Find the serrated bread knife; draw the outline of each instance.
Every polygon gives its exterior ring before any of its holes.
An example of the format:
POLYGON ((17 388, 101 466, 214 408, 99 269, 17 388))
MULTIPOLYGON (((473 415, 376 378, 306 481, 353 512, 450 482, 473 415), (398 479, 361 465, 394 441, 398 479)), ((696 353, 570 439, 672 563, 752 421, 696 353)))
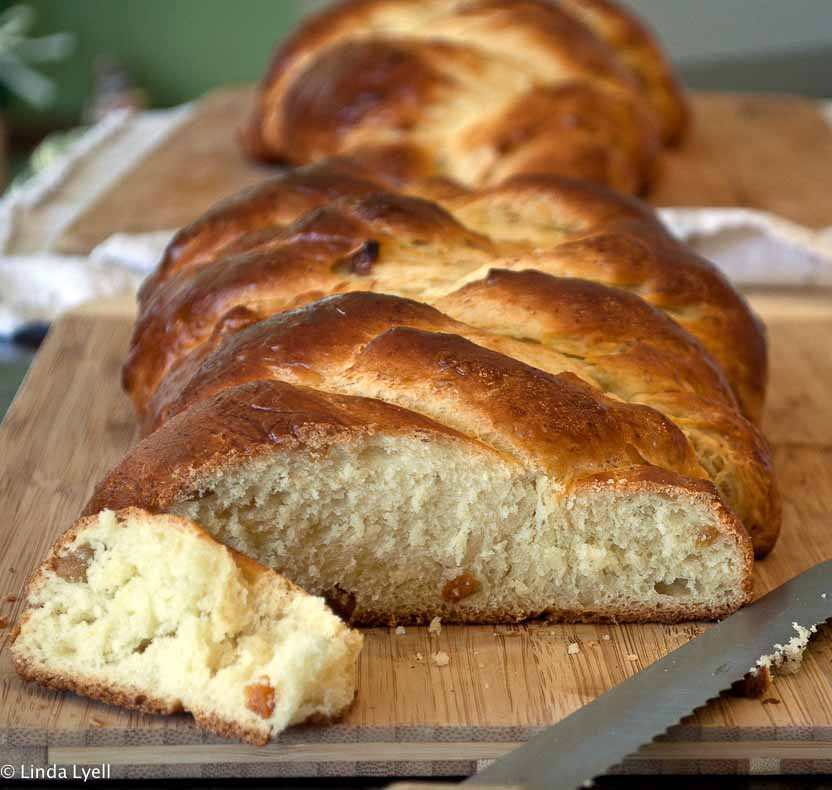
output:
POLYGON ((494 786, 545 790, 577 788, 616 765, 639 748, 745 676, 761 657, 777 652, 775 646, 787 644, 795 634, 794 623, 808 629, 832 617, 832 560, 815 566, 712 627, 700 635, 601 696, 463 782, 461 786, 494 786))

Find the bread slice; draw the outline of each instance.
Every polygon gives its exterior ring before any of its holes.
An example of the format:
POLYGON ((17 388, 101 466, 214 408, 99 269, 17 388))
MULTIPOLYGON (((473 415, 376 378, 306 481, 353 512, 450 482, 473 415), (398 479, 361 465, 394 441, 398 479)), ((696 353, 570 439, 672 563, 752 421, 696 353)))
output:
POLYGON ((12 647, 17 673, 52 688, 69 690, 107 702, 154 713, 192 712, 198 725, 219 734, 261 744, 293 723, 337 717, 351 704, 355 691, 355 662, 363 637, 343 624, 320 599, 307 594, 271 570, 219 544, 196 524, 175 515, 156 515, 133 508, 83 518, 58 540, 43 564, 35 572, 28 588, 28 607, 20 620, 12 647))
MULTIPOLYGON (((223 542, 286 575, 305 589, 336 601, 345 617, 362 624, 419 623, 438 616, 447 622, 513 622, 541 615, 564 621, 675 621, 724 616, 750 600, 752 552, 749 536, 709 482, 694 477, 698 468, 681 434, 652 410, 606 399, 572 376, 552 377, 511 364, 513 373, 501 382, 499 367, 485 367, 491 352, 479 352, 480 368, 464 352, 477 350, 459 338, 455 357, 440 358, 446 377, 464 376, 460 386, 436 387, 432 400, 418 388, 432 385, 428 367, 409 379, 413 404, 430 401, 436 408, 433 418, 378 399, 337 394, 277 381, 258 381, 232 387, 181 412, 143 440, 101 484, 87 509, 136 505, 192 517, 223 542), (439 423, 439 406, 451 426, 439 423)), ((392 379, 404 380, 395 369, 396 361, 417 356, 383 352, 392 379)))

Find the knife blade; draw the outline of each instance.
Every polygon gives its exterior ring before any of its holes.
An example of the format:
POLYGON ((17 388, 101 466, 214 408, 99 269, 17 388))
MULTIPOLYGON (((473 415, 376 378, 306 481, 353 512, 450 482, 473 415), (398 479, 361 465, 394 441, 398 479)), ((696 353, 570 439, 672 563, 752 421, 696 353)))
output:
POLYGON ((746 675, 761 656, 772 654, 776 645, 787 643, 795 634, 794 623, 808 629, 832 617, 832 559, 815 566, 732 615, 538 735, 467 780, 462 785, 498 785, 531 788, 576 788, 606 771, 746 675))

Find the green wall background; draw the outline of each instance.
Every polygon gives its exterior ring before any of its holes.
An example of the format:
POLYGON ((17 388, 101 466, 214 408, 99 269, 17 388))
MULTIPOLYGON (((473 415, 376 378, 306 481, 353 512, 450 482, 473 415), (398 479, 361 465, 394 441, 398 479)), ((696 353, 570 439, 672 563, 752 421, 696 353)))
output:
MULTIPOLYGON (((322 3, 299 0, 28 0, 37 17, 35 35, 66 30, 74 32, 77 38, 75 54, 61 64, 43 70, 58 81, 59 101, 47 114, 57 121, 71 124, 79 119, 86 97, 90 94, 93 80, 93 64, 97 55, 104 52, 113 54, 127 69, 138 84, 147 91, 152 106, 165 107, 189 100, 220 84, 253 81, 259 77, 275 44, 305 12, 322 3)), ((21 120, 34 117, 34 112, 15 102, 11 108, 14 116, 21 120)))

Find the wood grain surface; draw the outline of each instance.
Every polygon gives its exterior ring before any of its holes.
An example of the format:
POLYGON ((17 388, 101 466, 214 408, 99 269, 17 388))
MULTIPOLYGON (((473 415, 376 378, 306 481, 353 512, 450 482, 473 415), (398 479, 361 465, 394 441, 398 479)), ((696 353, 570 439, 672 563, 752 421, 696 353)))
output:
POLYGON ((681 146, 665 154, 662 170, 648 196, 648 201, 656 206, 736 206, 771 212, 811 228, 821 228, 832 225, 832 127, 819 110, 817 102, 803 97, 771 94, 726 94, 712 93, 693 96, 693 129, 681 146))
MULTIPOLYGON (((370 629, 360 662, 358 698, 344 721, 330 727, 295 727, 264 749, 231 743, 197 731, 189 717, 152 717, 23 684, 12 671, 8 647, 10 627, 20 611, 25 579, 58 534, 73 521, 97 481, 134 441, 134 419, 117 381, 131 325, 128 303, 113 302, 64 317, 50 333, 0 430, 0 615, 10 622, 0 633, 0 754, 33 763, 112 762, 114 776, 464 775, 573 710, 702 631, 707 625, 653 626, 548 625, 444 627, 438 636, 414 626, 398 637, 392 629, 370 629), (430 656, 440 650, 450 654, 449 666, 436 667, 430 656), (570 642, 579 644, 579 654, 566 653, 570 642)), ((762 593, 817 562, 832 557, 832 413, 829 408, 832 385, 832 295, 825 293, 784 295, 770 292, 753 297, 770 328, 773 373, 765 427, 775 447, 777 469, 785 501, 785 534, 770 558, 756 566, 757 593, 762 593)), ((832 769, 832 638, 824 629, 812 644, 800 675, 778 679, 764 700, 719 698, 626 762, 621 770, 646 772, 784 772, 832 769)))
MULTIPOLYGON (((647 199, 656 206, 743 206, 773 212, 810 227, 832 226, 832 130, 813 100, 783 95, 700 94, 693 97, 695 125, 682 146, 664 155, 660 176, 647 199)), ((252 163, 243 157, 236 142, 236 130, 251 101, 251 88, 241 87, 214 91, 199 102, 192 117, 83 212, 55 241, 57 251, 83 254, 115 232, 140 232, 175 228, 190 222, 217 201, 281 169, 252 163)))
POLYGON ((122 232, 135 233, 176 228, 188 223, 217 201, 277 172, 279 168, 256 164, 243 157, 236 142, 236 130, 251 101, 251 90, 247 88, 227 88, 208 95, 197 103, 194 114, 175 130, 76 218, 55 241, 54 249, 61 252, 84 254, 113 233, 122 232))

